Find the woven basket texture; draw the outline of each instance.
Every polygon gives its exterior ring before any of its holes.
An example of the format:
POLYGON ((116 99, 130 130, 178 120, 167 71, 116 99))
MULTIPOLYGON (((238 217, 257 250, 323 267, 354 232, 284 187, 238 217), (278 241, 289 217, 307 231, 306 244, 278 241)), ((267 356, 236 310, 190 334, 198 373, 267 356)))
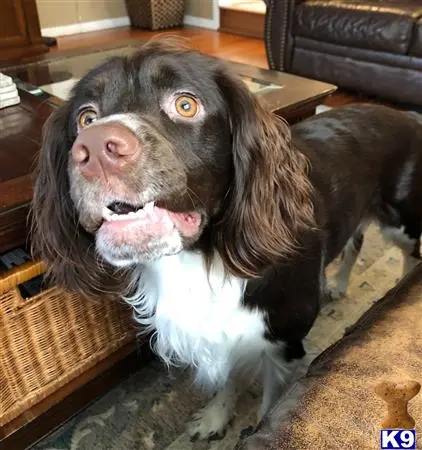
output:
POLYGON ((184 9, 184 0, 126 0, 126 4, 131 23, 134 27, 145 28, 153 30, 178 26, 183 25, 184 9))
POLYGON ((129 309, 116 301, 87 299, 54 286, 29 299, 23 299, 18 288, 19 284, 43 273, 44 267, 41 262, 30 262, 6 273, 0 280, 0 426, 4 425, 78 376, 128 343, 135 339, 135 329, 129 309))

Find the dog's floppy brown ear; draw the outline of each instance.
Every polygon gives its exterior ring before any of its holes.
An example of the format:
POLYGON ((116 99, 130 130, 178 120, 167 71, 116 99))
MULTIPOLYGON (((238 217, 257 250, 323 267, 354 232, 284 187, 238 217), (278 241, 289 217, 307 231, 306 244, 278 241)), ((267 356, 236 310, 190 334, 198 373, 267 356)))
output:
POLYGON ((314 213, 311 184, 307 175, 308 169, 308 159, 291 145, 291 136, 289 126, 285 121, 264 109, 248 89, 243 81, 222 70, 218 77, 218 83, 228 107, 232 131, 232 146, 234 169, 234 177, 223 208, 222 217, 217 226, 216 236, 218 249, 227 269, 236 275, 244 277, 258 277, 265 268, 296 251, 298 233, 314 226, 314 213))
POLYGON ((52 114, 44 126, 43 133, 43 141, 35 174, 34 192, 31 213, 31 242, 33 257, 44 259, 49 269, 49 273, 54 281, 60 285, 72 290, 88 295, 100 295, 112 290, 114 283, 111 278, 98 263, 95 255, 93 238, 86 233, 78 224, 78 219, 70 195, 67 169, 69 152, 72 145, 68 129, 70 121, 69 106, 65 105, 52 114))

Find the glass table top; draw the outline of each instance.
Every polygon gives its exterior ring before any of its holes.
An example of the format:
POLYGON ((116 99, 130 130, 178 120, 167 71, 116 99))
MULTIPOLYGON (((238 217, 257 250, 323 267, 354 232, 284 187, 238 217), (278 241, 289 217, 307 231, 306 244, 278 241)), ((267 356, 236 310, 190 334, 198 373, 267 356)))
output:
MULTIPOLYGON (((49 55, 48 59, 10 68, 2 72, 12 76, 20 88, 40 97, 54 96, 63 100, 67 99, 72 88, 88 71, 110 58, 118 56, 128 56, 137 51, 143 42, 137 41, 130 43, 125 43, 117 47, 106 49, 91 49, 75 52, 68 52, 57 56, 49 55)), ((245 64, 227 61, 228 65, 239 74, 250 90, 264 101, 272 111, 277 111, 300 104, 319 97, 323 97, 335 91, 336 87, 330 84, 308 79, 290 74, 268 70, 245 64)))

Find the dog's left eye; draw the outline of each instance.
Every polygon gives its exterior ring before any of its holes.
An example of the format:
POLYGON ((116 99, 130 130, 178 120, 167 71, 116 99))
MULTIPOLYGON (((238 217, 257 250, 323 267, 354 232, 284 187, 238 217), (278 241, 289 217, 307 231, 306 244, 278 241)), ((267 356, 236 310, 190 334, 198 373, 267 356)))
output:
POLYGON ((195 117, 198 111, 198 102, 191 96, 186 95, 182 95, 175 99, 175 106, 177 113, 181 116, 185 118, 191 118, 195 117))
POLYGON ((81 129, 86 127, 90 125, 96 120, 98 116, 97 112, 93 109, 92 108, 88 108, 81 111, 78 116, 78 125, 81 129))

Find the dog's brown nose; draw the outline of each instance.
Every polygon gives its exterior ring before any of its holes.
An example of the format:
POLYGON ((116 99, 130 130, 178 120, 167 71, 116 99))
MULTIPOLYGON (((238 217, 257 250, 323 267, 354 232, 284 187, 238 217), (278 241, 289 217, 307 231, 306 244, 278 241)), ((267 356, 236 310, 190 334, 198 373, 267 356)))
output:
POLYGON ((122 125, 114 124, 103 124, 92 126, 81 131, 74 143, 71 150, 73 160, 78 166, 81 172, 85 177, 90 179, 97 178, 107 178, 107 174, 115 174, 123 171, 125 167, 137 157, 141 148, 140 144, 136 136, 128 129, 122 125))

